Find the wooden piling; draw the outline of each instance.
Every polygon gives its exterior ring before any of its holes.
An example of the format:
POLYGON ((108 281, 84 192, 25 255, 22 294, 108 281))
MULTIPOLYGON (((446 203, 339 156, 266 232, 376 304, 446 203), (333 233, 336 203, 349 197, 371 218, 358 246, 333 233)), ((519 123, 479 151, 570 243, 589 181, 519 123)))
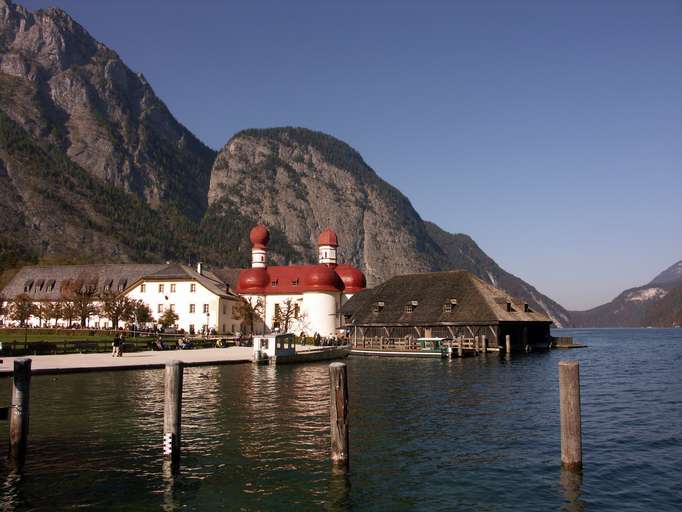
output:
POLYGON ((567 470, 578 471, 582 470, 582 444, 581 421, 580 392, 579 363, 575 361, 559 361, 560 400, 561 432, 561 455, 562 467, 567 470))
POLYGON ((24 462, 27 449, 29 426, 31 363, 31 358, 14 359, 13 383, 12 390, 11 404, 9 416, 9 439, 10 443, 9 454, 10 460, 20 465, 24 462))
POLYGON ((458 339, 458 357, 463 357, 463 338, 461 335, 458 339))
POLYGON ((506 335, 505 338, 505 350, 507 354, 510 354, 511 352, 511 339, 510 335, 506 335))
POLYGON ((349 464, 349 438, 347 368, 346 363, 336 362, 329 365, 330 379, 330 415, 331 437, 331 460, 333 465, 348 468, 349 464))
POLYGON ((183 362, 174 360, 166 363, 165 369, 164 414, 164 427, 163 450, 164 458, 169 459, 175 463, 179 462, 181 442, 181 413, 183 378, 183 362))
POLYGON ((483 354, 486 355, 487 353, 487 337, 484 335, 482 335, 481 338, 481 349, 483 354))

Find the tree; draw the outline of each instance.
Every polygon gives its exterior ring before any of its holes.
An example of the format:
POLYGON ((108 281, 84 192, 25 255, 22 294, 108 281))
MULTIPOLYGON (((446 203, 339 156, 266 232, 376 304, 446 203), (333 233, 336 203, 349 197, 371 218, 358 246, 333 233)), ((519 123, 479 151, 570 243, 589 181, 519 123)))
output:
POLYGON ((3 317, 8 316, 9 312, 9 306, 10 304, 8 300, 4 296, 0 294, 0 317, 3 317))
POLYGON ((56 327, 58 320, 63 317, 63 304, 59 300, 55 302, 50 302, 45 305, 46 309, 46 316, 47 320, 54 320, 54 326, 56 327))
POLYGON ((120 321, 129 322, 134 319, 134 312, 135 302, 127 297, 122 295, 117 295, 109 293, 99 296, 102 302, 101 309, 101 313, 106 317, 112 321, 112 325, 114 329, 118 329, 119 323, 120 321))
POLYGON ((10 307, 10 315, 13 320, 19 322, 20 326, 25 327, 31 316, 36 315, 36 308, 31 298, 26 294, 19 294, 12 300, 10 307))
POLYGON ((80 321, 81 327, 85 327, 89 317, 97 313, 98 309, 95 304, 95 299, 97 298, 96 285, 92 285, 96 280, 82 277, 69 283, 62 289, 62 298, 70 303, 70 307, 74 308, 71 312, 75 313, 74 317, 80 321))
POLYGON ((78 320, 79 316, 78 313, 78 309, 75 303, 71 300, 62 298, 59 302, 60 307, 61 311, 61 318, 66 319, 67 326, 71 326, 74 321, 78 320))
POLYGON ((135 300, 137 301, 133 301, 133 315, 137 326, 142 324, 146 324, 153 321, 152 313, 148 305, 144 301, 140 300, 135 300))
POLYGON ((298 302, 292 299, 287 299, 282 302, 275 305, 275 313, 273 319, 273 323, 277 323, 282 329, 284 333, 288 332, 291 324, 294 319, 298 319, 300 312, 300 306, 298 302))
POLYGON ((35 316, 38 317, 40 326, 46 326, 49 322, 50 317, 49 316, 50 310, 49 303, 44 303, 40 302, 35 308, 35 316))
POLYGON ((250 332, 253 333, 256 320, 261 319, 264 309, 263 303, 262 299, 258 299, 253 305, 247 300, 242 298, 241 300, 233 310, 235 315, 235 319, 242 320, 242 325, 246 324, 250 326, 250 332))
POLYGON ((164 328, 168 328, 175 325, 179 318, 177 314, 173 311, 171 309, 167 309, 160 318, 159 322, 164 328))

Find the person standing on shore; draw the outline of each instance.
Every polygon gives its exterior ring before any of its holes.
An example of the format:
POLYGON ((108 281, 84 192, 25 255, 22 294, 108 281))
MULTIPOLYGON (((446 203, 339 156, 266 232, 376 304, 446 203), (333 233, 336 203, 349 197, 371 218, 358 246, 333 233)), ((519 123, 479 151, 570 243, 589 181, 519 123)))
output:
POLYGON ((116 334, 112 343, 112 357, 117 357, 119 352, 120 344, 120 339, 119 334, 116 334))
POLYGON ((123 350, 124 338, 122 334, 119 334, 119 342, 118 353, 118 357, 122 357, 123 353, 123 350))

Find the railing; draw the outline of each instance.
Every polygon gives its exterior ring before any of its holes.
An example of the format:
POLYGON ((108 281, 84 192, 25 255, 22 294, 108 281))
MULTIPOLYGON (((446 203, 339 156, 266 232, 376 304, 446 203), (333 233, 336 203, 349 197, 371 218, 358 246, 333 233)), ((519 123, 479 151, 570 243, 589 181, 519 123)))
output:
MULTIPOLYGON (((352 340, 352 347, 356 349, 360 349, 390 351, 421 351, 429 348, 424 346, 414 338, 396 338, 374 337, 352 340)), ((463 350, 476 350, 476 342, 474 338, 461 338, 461 346, 463 350)), ((442 340, 436 349, 440 348, 443 349, 451 347, 455 349, 459 347, 460 340, 442 340)))

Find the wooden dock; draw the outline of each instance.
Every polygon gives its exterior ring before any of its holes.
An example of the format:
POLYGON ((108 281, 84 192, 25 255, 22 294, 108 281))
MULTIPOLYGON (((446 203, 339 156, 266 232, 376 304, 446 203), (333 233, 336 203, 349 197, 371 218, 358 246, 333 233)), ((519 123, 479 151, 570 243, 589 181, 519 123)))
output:
POLYGON ((352 342, 351 355, 389 357, 407 357, 430 358, 474 356, 484 352, 488 353, 492 352, 496 353, 500 351, 499 347, 488 346, 485 338, 461 338, 454 340, 445 340, 438 344, 438 348, 431 348, 425 347, 416 340, 400 338, 382 338, 366 338, 352 342))

